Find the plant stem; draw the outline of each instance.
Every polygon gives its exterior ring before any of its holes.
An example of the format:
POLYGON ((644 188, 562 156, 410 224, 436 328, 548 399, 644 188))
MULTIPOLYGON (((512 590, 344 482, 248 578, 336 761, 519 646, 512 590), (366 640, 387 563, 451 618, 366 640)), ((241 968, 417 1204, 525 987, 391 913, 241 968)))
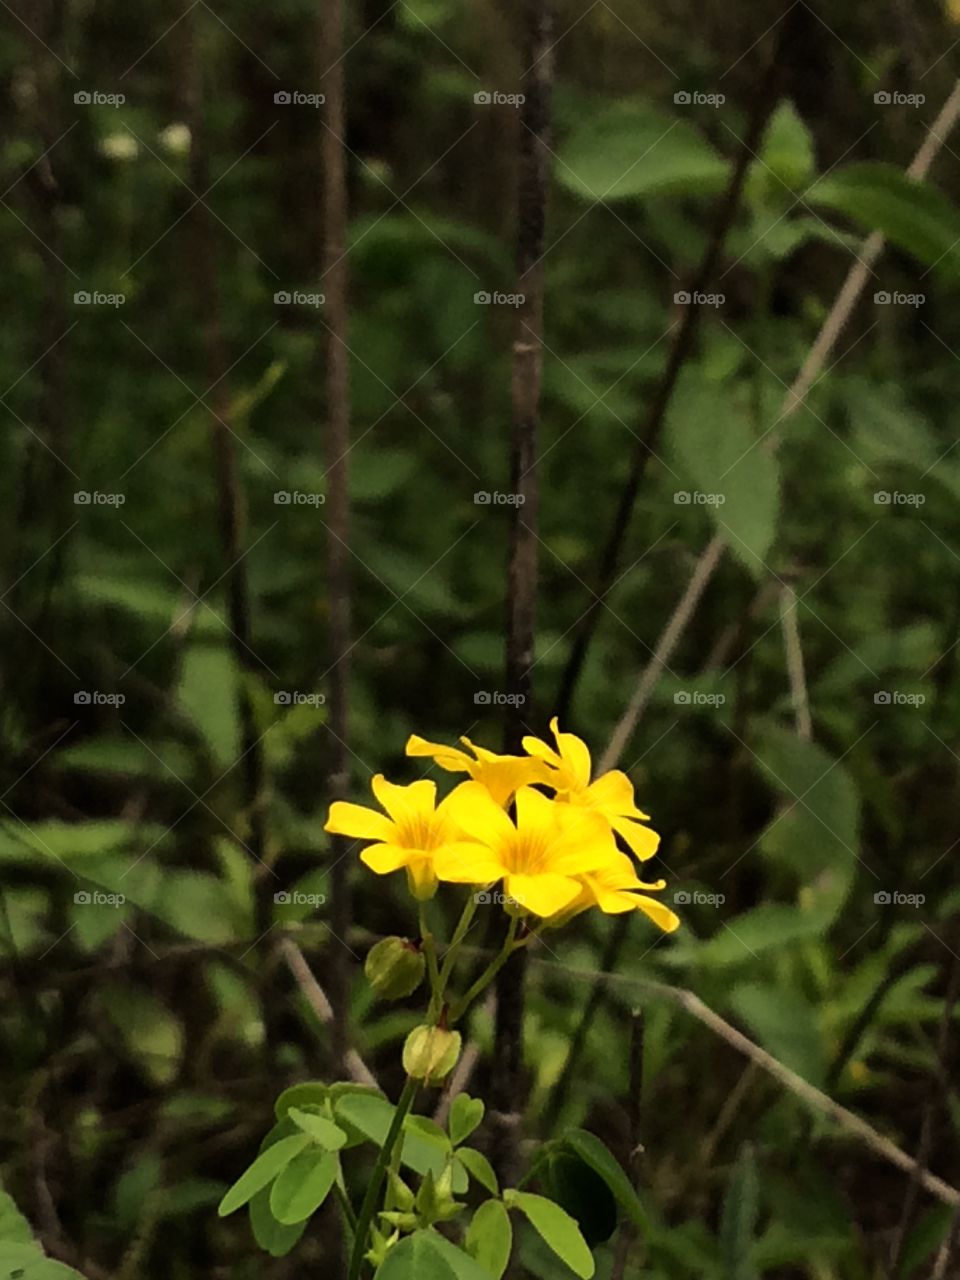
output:
POLYGON ((460 946, 470 926, 477 907, 476 894, 470 893, 450 942, 445 952, 436 987, 434 999, 431 1003, 427 1018, 427 1022, 436 1022, 442 1009, 444 993, 459 952, 460 946))
POLYGON ((483 991, 496 976, 514 951, 526 944, 526 938, 517 943, 516 936, 518 925, 518 917, 512 917, 506 937, 501 950, 451 1010, 448 1023, 451 1027, 461 1018, 475 998, 483 991))
POLYGON ((418 918, 420 935, 427 966, 431 992, 431 1008, 438 996, 440 977, 438 967, 435 937, 427 925, 425 903, 418 902, 418 918))
POLYGON ((350 1262, 348 1280, 359 1280, 368 1236, 384 1177, 393 1155, 393 1151, 400 1138, 403 1123, 413 1104, 418 1082, 408 1076, 398 1103, 385 1141, 379 1152, 361 1207, 350 1262))
POLYGON ((351 1245, 354 1243, 357 1223, 356 1215, 354 1211, 344 1188, 338 1180, 334 1182, 334 1193, 341 1211, 349 1240, 351 1245))

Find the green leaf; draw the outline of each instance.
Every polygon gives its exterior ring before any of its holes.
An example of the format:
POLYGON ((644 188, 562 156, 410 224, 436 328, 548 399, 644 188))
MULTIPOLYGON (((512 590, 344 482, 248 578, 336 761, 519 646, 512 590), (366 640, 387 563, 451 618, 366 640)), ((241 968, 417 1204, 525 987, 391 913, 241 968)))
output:
POLYGON ((592 1249, 608 1240, 616 1229, 618 1217, 616 1200, 603 1179, 588 1165, 563 1144, 551 1144, 541 1171, 543 1187, 549 1197, 567 1211, 576 1221, 588 1245, 592 1249))
POLYGON ((270 1187, 264 1187, 251 1199, 248 1206, 249 1218, 254 1237, 259 1247, 274 1257, 282 1257, 291 1251, 304 1233, 309 1219, 305 1219, 296 1225, 288 1226, 278 1223, 270 1209, 270 1187))
POLYGON ((675 517, 688 521, 698 509, 707 511, 721 534, 727 539, 734 555, 757 577, 765 570, 765 560, 776 535, 779 511, 780 472, 777 456, 765 448, 750 426, 746 412, 718 387, 694 374, 684 379, 674 396, 668 419, 668 432, 682 481, 671 477, 675 517))
POLYGON ((752 1147, 745 1143, 727 1189, 722 1211, 720 1238, 726 1266, 726 1274, 733 1280, 753 1280, 756 1274, 749 1255, 757 1229, 759 1188, 756 1164, 752 1147))
POLYGON ((233 764, 240 753, 240 735, 237 700, 238 694, 237 668, 232 652, 225 646, 192 645, 184 656, 180 683, 177 695, 180 705, 193 721, 205 739, 216 762, 224 767, 233 764))
POLYGON ((218 1214, 222 1217, 231 1213, 251 1199, 262 1188, 267 1186, 294 1157, 298 1155, 309 1145, 310 1139, 306 1134, 296 1134, 287 1138, 283 1138, 269 1146, 261 1153, 226 1193, 218 1208, 218 1214))
POLYGON ((283 1120, 292 1108, 317 1107, 321 1106, 328 1096, 328 1086, 320 1082, 302 1082, 286 1088, 278 1097, 275 1103, 274 1109, 276 1120, 283 1120))
POLYGON ((778 1060, 817 1087, 822 1087, 826 1070, 824 1047, 815 1011, 799 991, 778 984, 744 983, 735 987, 730 994, 731 1005, 746 1022, 763 1047, 778 1060))
MULTIPOLYGON (((395 1108, 386 1098, 369 1093, 351 1092, 335 1097, 334 1108, 337 1117, 361 1132, 370 1141, 381 1147, 386 1140, 395 1108)), ((417 1131, 406 1129, 401 1151, 401 1161, 421 1175, 431 1172, 437 1179, 443 1171, 449 1149, 449 1141, 441 1129, 442 1142, 428 1135, 425 1127, 417 1131)), ((455 1164, 452 1190, 458 1195, 467 1189, 467 1177, 461 1168, 455 1164)))
POLYGON ((0 1188, 0 1241, 7 1243, 24 1243, 33 1241, 33 1234, 29 1222, 20 1212, 12 1197, 0 1188))
POLYGON ((419 1134, 428 1141, 435 1144, 447 1153, 451 1147, 451 1142, 446 1132, 434 1121, 428 1117, 420 1115, 409 1114, 404 1118, 403 1127, 407 1132, 419 1134))
POLYGON ((184 1033, 180 1020, 148 988, 115 982, 105 987, 100 996, 103 1005, 118 1031, 129 1054, 157 1084, 168 1084, 174 1079, 179 1069, 184 1047, 184 1033))
POLYGON ((485 1156, 475 1149, 467 1147, 459 1147, 456 1153, 456 1158, 477 1182, 494 1195, 499 1195, 499 1186, 494 1170, 485 1156))
MULTIPOLYGON (((788 99, 778 104, 767 125, 760 151, 760 157, 766 167, 772 174, 766 172, 766 178, 773 178, 774 185, 780 186, 776 178, 793 191, 807 187, 815 171, 815 160, 812 134, 788 99)), ((761 170, 761 178, 765 172, 762 166, 758 166, 761 170)))
POLYGON ((466 1236, 466 1250, 477 1263, 496 1280, 500 1280, 508 1265, 512 1246, 512 1228, 508 1212, 500 1199, 491 1199, 481 1204, 474 1214, 466 1236))
POLYGON ((728 166, 689 122, 663 116, 644 103, 634 100, 584 113, 579 124, 560 148, 554 174, 556 180, 574 194, 591 201, 611 201, 669 194, 712 194, 722 189, 727 179, 728 166))
POLYGON ((238 903, 230 889, 220 877, 204 872, 188 870, 165 871, 163 890, 156 898, 151 908, 152 914, 169 924, 186 937, 213 944, 225 944, 250 936, 252 923, 247 912, 238 903))
POLYGON ((336 1151, 342 1148, 347 1140, 347 1134, 333 1122, 320 1115, 304 1111, 297 1107, 291 1106, 287 1113, 295 1125, 328 1151, 336 1151))
POLYGON ((465 1093, 460 1093, 453 1099, 449 1115, 448 1128, 451 1141, 456 1146, 467 1139, 482 1121, 485 1109, 483 1100, 471 1097, 465 1093))
POLYGON ((66 1265, 45 1257, 38 1245, 15 1242, 0 1241, 0 1276, 14 1280, 85 1280, 81 1273, 66 1265))
POLYGON ((807 203, 843 214, 867 231, 878 230, 893 243, 942 273, 955 278, 959 269, 960 215, 952 202, 936 188, 909 178, 896 166, 868 162, 848 166, 832 173, 815 183, 805 196, 807 203))
POLYGON ((619 1163, 597 1136, 583 1129, 574 1129, 564 1134, 563 1143, 598 1175, 604 1181, 620 1207, 633 1223, 645 1231, 649 1231, 650 1225, 649 1217, 633 1185, 619 1163))
POLYGON ((376 1273, 375 1280, 490 1280, 490 1274, 482 1268, 468 1255, 433 1230, 421 1230, 403 1239, 392 1248, 376 1273))
POLYGON ((331 1189, 339 1168, 338 1158, 331 1152, 308 1149, 293 1158, 282 1170, 273 1182, 270 1192, 270 1210, 279 1223, 287 1226, 294 1225, 310 1217, 323 1202, 331 1189))
POLYGON ((594 1260, 575 1220, 561 1207, 545 1197, 526 1192, 507 1189, 503 1195, 504 1203, 510 1208, 517 1208, 522 1212, 549 1248, 583 1280, 590 1280, 596 1270, 594 1260))
MULTIPOLYGON (((805 884, 823 873, 830 873, 849 866, 858 857, 860 808, 857 790, 845 767, 817 743, 805 741, 783 726, 767 722, 761 725, 760 734, 753 747, 758 766, 769 782, 783 796, 784 808, 771 822, 761 839, 761 848, 764 854, 787 864, 805 884)), ((849 887, 844 880, 838 887, 849 887)))

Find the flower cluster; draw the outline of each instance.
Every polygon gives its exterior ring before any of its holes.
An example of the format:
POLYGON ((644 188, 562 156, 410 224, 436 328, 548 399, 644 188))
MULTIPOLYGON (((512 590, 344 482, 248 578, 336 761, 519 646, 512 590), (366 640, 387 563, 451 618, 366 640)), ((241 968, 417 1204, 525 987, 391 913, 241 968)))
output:
POLYGON ((431 759, 446 771, 469 775, 438 804, 436 784, 426 779, 406 785, 395 785, 379 774, 372 779, 372 790, 381 810, 341 801, 332 804, 325 830, 369 842, 359 856, 378 875, 405 869, 412 894, 422 901, 432 896, 440 881, 490 887, 502 881, 505 898, 513 902, 512 910, 529 913, 553 926, 592 906, 610 914, 640 910, 665 932, 678 928, 678 916, 648 893, 665 888, 664 880, 647 883, 637 877, 633 858, 644 862, 656 853, 660 837, 645 824, 650 818, 635 805, 633 786, 625 773, 614 769, 591 781, 592 763, 587 745, 573 734, 560 732, 556 717, 550 722, 556 746, 532 736, 523 738, 524 755, 499 755, 462 738, 466 751, 412 736, 406 746, 407 755, 431 759), (634 858, 617 847, 619 836, 634 858))

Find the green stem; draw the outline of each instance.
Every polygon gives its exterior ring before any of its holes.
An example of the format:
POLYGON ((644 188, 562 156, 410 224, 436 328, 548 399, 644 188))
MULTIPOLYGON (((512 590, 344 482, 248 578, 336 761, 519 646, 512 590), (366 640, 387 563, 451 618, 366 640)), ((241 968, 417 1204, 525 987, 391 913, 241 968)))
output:
POLYGON ((431 994, 431 1005, 439 989, 439 975, 435 937, 427 925, 425 903, 419 902, 418 909, 419 929, 428 972, 431 994))
POLYGON ((465 1013, 473 1001, 491 982, 515 950, 526 945, 526 938, 516 943, 516 935, 519 924, 518 917, 511 917, 509 928, 501 950, 451 1010, 448 1019, 448 1025, 453 1026, 465 1013))
POLYGON ((338 1179, 334 1183, 334 1193, 341 1211, 347 1231, 348 1240, 351 1248, 355 1240, 357 1222, 355 1213, 344 1188, 338 1179))
POLYGON ((385 1141, 379 1152, 360 1210, 350 1263, 348 1280, 359 1280, 371 1224, 376 1208, 385 1174, 392 1158, 394 1147, 399 1141, 404 1121, 412 1106, 418 1085, 415 1079, 408 1077, 398 1103, 385 1141))
POLYGON ((436 989, 427 1014, 427 1022, 436 1023, 442 1008, 444 993, 459 952, 460 945, 469 929, 477 907, 476 893, 471 891, 450 942, 444 954, 443 962, 440 970, 436 989))

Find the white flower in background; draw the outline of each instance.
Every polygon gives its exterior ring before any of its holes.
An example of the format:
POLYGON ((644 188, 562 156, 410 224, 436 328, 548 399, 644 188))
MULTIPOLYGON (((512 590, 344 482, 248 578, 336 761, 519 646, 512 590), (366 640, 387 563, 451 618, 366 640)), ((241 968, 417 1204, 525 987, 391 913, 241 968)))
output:
POLYGON ((158 136, 160 144, 171 153, 181 155, 189 151, 191 143, 191 130, 186 124, 179 122, 168 125, 160 131, 158 136))
POLYGON ((102 154, 109 159, 119 161, 127 161, 135 159, 139 152, 139 147, 135 138, 129 132, 117 132, 100 139, 99 148, 102 154))

